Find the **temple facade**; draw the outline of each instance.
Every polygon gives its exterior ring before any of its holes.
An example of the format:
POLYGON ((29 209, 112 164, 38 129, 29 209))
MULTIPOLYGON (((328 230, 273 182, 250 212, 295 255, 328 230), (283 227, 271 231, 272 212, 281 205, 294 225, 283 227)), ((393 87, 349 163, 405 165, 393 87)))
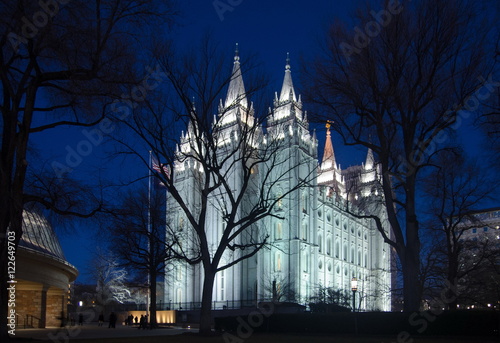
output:
MULTIPOLYGON (((217 273, 213 295, 213 308, 219 308, 257 305, 260 301, 285 301, 306 304, 313 301, 320 288, 331 288, 345 297, 351 297, 351 279, 357 278, 356 308, 360 310, 372 310, 389 311, 391 306, 390 292, 391 282, 389 245, 385 244, 372 219, 363 218, 364 214, 377 215, 389 236, 389 229, 380 188, 379 168, 371 151, 367 151, 366 162, 342 170, 336 159, 328 124, 322 158, 318 160, 318 141, 315 133, 311 132, 301 99, 295 92, 289 59, 287 59, 281 92, 276 93, 272 109, 258 140, 251 144, 263 144, 274 139, 281 139, 284 143, 277 159, 295 168, 289 168, 289 175, 283 176, 283 170, 278 168, 268 173, 256 173, 257 188, 272 184, 277 195, 286 194, 275 206, 276 216, 269 216, 256 223, 252 229, 268 237, 268 244, 255 255, 229 268, 217 273), (309 186, 289 193, 304 178, 310 178, 309 186)), ((164 303, 173 309, 197 309, 201 301, 203 278, 203 266, 176 262, 166 271, 164 303)), ((236 55, 226 101, 220 103, 219 116, 224 116, 220 123, 227 126, 227 136, 234 140, 239 135, 232 124, 238 116, 245 116, 242 122, 254 121, 252 104, 247 99, 238 55, 236 55)), ((198 168, 197 164, 185 160, 175 164, 173 170, 176 187, 191 206, 198 206, 197 180, 196 173, 185 170, 198 168)), ((215 243, 224 223, 222 211, 215 204, 208 214, 209 239, 215 243)), ((187 222, 173 199, 168 198, 168 219, 179 230, 186 230, 187 222)), ((182 143, 194 138, 193 129, 191 125, 181 139, 180 149, 186 149, 182 143)), ((234 172, 232 184, 236 189, 241 181, 234 172)), ((351 305, 353 300, 343 299, 351 305)))

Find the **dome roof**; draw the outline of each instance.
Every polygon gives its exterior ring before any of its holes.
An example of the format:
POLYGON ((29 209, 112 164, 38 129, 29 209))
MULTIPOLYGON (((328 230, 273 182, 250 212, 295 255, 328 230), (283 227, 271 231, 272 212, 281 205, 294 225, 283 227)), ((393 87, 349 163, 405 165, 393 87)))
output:
POLYGON ((66 262, 64 255, 57 237, 47 219, 35 212, 24 210, 23 213, 23 233, 20 240, 19 245, 21 247, 33 250, 40 253, 62 260, 66 262))

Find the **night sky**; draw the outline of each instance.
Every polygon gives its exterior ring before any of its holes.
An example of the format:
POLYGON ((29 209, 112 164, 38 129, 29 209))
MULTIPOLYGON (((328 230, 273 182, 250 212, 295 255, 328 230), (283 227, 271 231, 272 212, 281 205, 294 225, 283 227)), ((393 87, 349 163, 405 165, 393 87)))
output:
MULTIPOLYGON (((257 54, 263 65, 263 71, 270 75, 272 92, 280 90, 284 74, 286 54, 290 53, 293 80, 297 93, 301 93, 298 70, 301 57, 307 58, 317 51, 327 24, 337 19, 346 20, 356 6, 365 4, 364 0, 349 1, 331 0, 302 1, 268 0, 235 0, 220 2, 239 4, 224 12, 215 8, 213 1, 179 1, 180 13, 178 25, 166 34, 180 44, 190 47, 195 47, 205 33, 210 30, 214 39, 222 47, 227 48, 227 54, 233 57, 235 44, 239 44, 240 55, 244 58, 245 54, 257 54)), ((57 230, 62 246, 68 261, 76 266, 81 271, 77 282, 82 283, 90 282, 87 272, 87 263, 92 257, 96 240, 95 229, 79 225, 74 231, 57 230)), ((62 129, 54 133, 34 137, 36 143, 43 144, 48 152, 49 159, 62 160, 65 153, 65 145, 70 145, 84 138, 79 130, 71 129, 62 129)), ((97 147, 93 152, 79 167, 79 172, 90 174, 94 167, 99 167, 105 176, 135 167, 110 165, 105 163, 105 147, 97 147)), ((341 147, 340 139, 334 136, 334 147, 338 163, 343 167, 364 162, 366 151, 354 148, 341 147)), ((324 144, 325 129, 319 127, 317 132, 320 149, 324 144)), ((473 141, 468 143, 472 150, 476 147, 473 141)), ((232 65, 227 65, 229 75, 232 65)))
MULTIPOLYGON (((312 51, 318 48, 322 30, 334 18, 345 18, 359 1, 346 2, 342 1, 323 0, 311 2, 297 1, 286 1, 245 0, 232 2, 238 6, 230 6, 232 10, 216 10, 213 1, 179 1, 180 11, 176 25, 164 35, 187 49, 196 47, 204 35, 210 31, 212 38, 224 48, 231 60, 238 42, 241 57, 256 55, 271 81, 269 97, 280 90, 284 74, 286 55, 290 53, 293 80, 296 89, 300 94, 299 71, 300 58, 310 56, 312 51)), ((75 229, 56 228, 63 250, 68 261, 79 269, 78 283, 90 283, 91 279, 88 274, 88 263, 92 258, 99 239, 90 221, 88 225, 77 225, 75 229)), ((50 160, 64 161, 66 145, 73 146, 84 137, 79 129, 64 128, 50 133, 33 136, 34 144, 43 144, 45 156, 50 160)), ((95 170, 97 167, 105 178, 114 173, 138 168, 132 165, 118 166, 106 163, 106 147, 102 145, 95 148, 91 155, 87 156, 75 172, 96 176, 95 170)), ((336 146, 337 160, 344 166, 361 163, 364 159, 364 152, 349 153, 336 146)), ((321 147, 324 143, 324 128, 319 128, 318 135, 321 147)), ((227 65, 228 76, 233 66, 227 65)))

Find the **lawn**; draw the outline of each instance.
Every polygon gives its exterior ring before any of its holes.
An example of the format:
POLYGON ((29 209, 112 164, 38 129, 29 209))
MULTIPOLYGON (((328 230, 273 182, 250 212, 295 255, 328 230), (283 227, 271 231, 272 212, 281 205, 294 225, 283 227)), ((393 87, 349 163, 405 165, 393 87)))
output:
MULTIPOLYGON (((397 342, 399 343, 396 336, 385 336, 323 335, 319 336, 309 335, 260 334, 254 334, 245 339, 226 335, 210 337, 201 337, 194 335, 187 335, 165 336, 143 337, 96 339, 92 339, 90 343, 195 343, 274 343, 388 343, 397 342)), ((485 338, 457 337, 448 337, 421 337, 413 339, 402 340, 401 342, 410 343, 454 343, 458 342, 469 343, 498 343, 498 338, 492 337, 485 338)), ((89 339, 72 340, 69 342, 76 343, 89 343, 89 339)))

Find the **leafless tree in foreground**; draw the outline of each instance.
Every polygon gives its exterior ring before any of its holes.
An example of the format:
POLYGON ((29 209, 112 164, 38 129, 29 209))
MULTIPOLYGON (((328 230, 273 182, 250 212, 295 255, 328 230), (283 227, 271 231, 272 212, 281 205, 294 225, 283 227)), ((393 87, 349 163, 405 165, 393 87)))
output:
POLYGON ((383 197, 393 235, 386 234, 380 222, 373 218, 385 241, 396 251, 402 266, 403 278, 404 311, 416 311, 420 308, 419 275, 421 242, 418 194, 421 187, 420 180, 437 151, 445 148, 450 134, 461 125, 467 101, 486 84, 493 67, 487 31, 490 26, 484 23, 477 2, 464 0, 444 1, 402 2, 384 1, 382 8, 369 8, 359 11, 356 19, 359 24, 354 30, 342 24, 333 25, 326 34, 327 40, 323 53, 308 69, 305 84, 309 100, 319 105, 317 120, 324 122, 332 118, 335 123, 332 127, 341 135, 346 145, 359 145, 371 148, 381 167, 383 197))
POLYGON ((233 72, 229 72, 230 62, 220 56, 220 51, 207 40, 187 55, 170 53, 166 54, 160 49, 155 53, 167 78, 156 99, 151 98, 145 107, 136 109, 133 116, 122 122, 124 129, 121 142, 129 152, 137 154, 148 165, 143 151, 151 150, 154 158, 161 164, 160 172, 155 174, 166 187, 171 201, 168 205, 169 216, 180 212, 185 219, 185 226, 179 231, 180 225, 170 222, 174 253, 189 264, 202 264, 204 276, 202 298, 200 334, 211 333, 211 308, 214 283, 216 273, 231 267, 255 255, 269 241, 262 225, 263 219, 270 216, 279 217, 273 210, 281 199, 307 185, 311 180, 313 170, 299 173, 299 166, 290 166, 279 152, 287 148, 287 141, 278 137, 278 133, 263 135, 263 125, 269 113, 259 111, 250 100, 267 83, 257 74, 251 78, 256 66, 239 60, 239 55, 235 57, 233 72), (216 211, 225 225, 214 237, 208 216, 216 211), (144 143, 145 149, 141 152, 124 137, 136 135, 144 143), (289 182, 284 192, 277 193, 278 184, 289 182), (183 192, 184 187, 190 189, 188 193, 183 192), (241 75, 245 73, 245 85, 241 75))
MULTIPOLYGON (((41 171, 32 166, 28 154, 31 135, 64 126, 75 126, 84 129, 103 122, 112 100, 121 98, 120 85, 135 83, 138 79, 131 65, 136 61, 138 40, 150 24, 163 22, 162 16, 171 10, 171 6, 162 2, 161 9, 149 0, 70 1, 51 1, 5 0, 0 6, 0 93, 1 128, 0 165, 0 278, 1 282, 0 340, 7 339, 7 245, 6 234, 7 230, 15 232, 16 246, 22 234, 22 213, 25 203, 36 202, 60 214, 87 217, 102 209, 101 195, 90 194, 89 190, 70 178, 69 174, 76 165, 53 165, 41 171)), ((104 127, 109 128, 109 123, 104 122, 104 127)))

